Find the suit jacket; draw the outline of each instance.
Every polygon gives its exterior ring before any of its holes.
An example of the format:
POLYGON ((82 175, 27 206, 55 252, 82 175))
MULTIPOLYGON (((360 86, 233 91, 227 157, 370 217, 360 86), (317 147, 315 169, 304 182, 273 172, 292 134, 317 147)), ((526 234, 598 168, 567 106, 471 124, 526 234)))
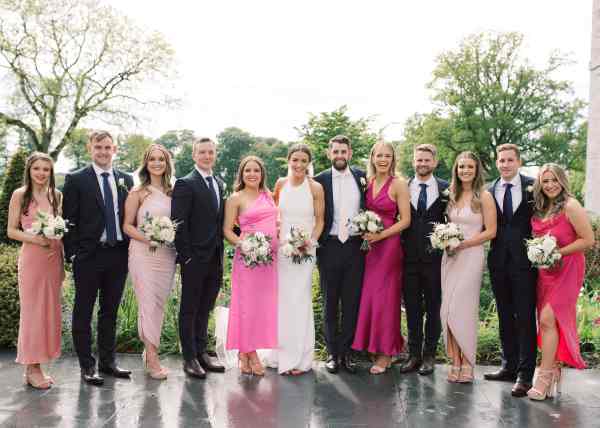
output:
MULTIPOLYGON (((404 259, 406 263, 415 263, 419 262, 432 263, 441 263, 442 252, 432 250, 431 243, 429 237, 433 229, 434 223, 443 223, 447 221, 446 213, 448 198, 443 192, 450 186, 447 181, 434 177, 437 183, 439 194, 438 198, 433 202, 425 212, 420 215, 411 202, 411 222, 409 227, 402 232, 402 242, 405 255, 404 259)), ((413 179, 409 180, 409 186, 413 179)))
POLYGON ((192 257, 198 257, 198 262, 209 262, 217 251, 222 263, 223 249, 223 227, 225 199, 224 194, 224 183, 217 177, 213 175, 218 187, 220 199, 219 206, 215 206, 214 198, 205 180, 195 168, 188 175, 177 180, 175 184, 172 196, 171 213, 172 219, 178 223, 175 240, 175 245, 177 252, 177 259, 178 263, 184 263, 192 257))
POLYGON ((532 230, 531 225, 531 218, 533 214, 534 202, 532 191, 528 191, 528 187, 533 185, 534 179, 520 174, 522 190, 522 202, 514 213, 510 223, 505 219, 499 205, 503 201, 497 201, 495 195, 496 187, 500 179, 495 180, 488 190, 492 195, 496 203, 497 217, 497 233, 495 238, 491 242, 491 246, 488 256, 488 265, 490 269, 504 269, 507 262, 513 267, 520 268, 532 268, 527 256, 525 240, 531 237, 532 230))
MULTIPOLYGON (((69 230, 64 239, 65 254, 67 261, 72 261, 73 255, 80 259, 84 259, 94 255, 105 227, 104 201, 95 171, 92 164, 79 170, 66 175, 63 190, 63 216, 69 223, 69 230)), ((114 176, 117 184, 118 216, 124 243, 125 246, 129 240, 128 236, 123 232, 124 205, 129 190, 133 185, 133 180, 130 175, 113 168, 114 176)))
MULTIPOLYGON (((324 226, 323 231, 319 239, 319 243, 323 244, 329 234, 333 221, 334 209, 332 175, 332 171, 330 168, 317 175, 314 179, 322 185, 324 190, 325 200, 324 226)), ((365 209, 366 174, 363 171, 353 167, 349 168, 357 184, 360 196, 360 209, 365 209)))

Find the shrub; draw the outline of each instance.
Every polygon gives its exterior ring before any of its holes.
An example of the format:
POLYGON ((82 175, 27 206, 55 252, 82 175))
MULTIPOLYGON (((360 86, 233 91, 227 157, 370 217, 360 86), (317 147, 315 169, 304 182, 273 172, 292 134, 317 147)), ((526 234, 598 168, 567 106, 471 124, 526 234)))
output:
POLYGON ((592 216, 591 219, 595 237, 595 245, 586 252, 586 290, 589 292, 593 291, 595 285, 595 290, 600 291, 600 268, 600 216, 592 216))
POLYGON ((4 245, 0 245, 0 347, 16 347, 18 335, 19 317, 19 310, 20 310, 18 289, 17 270, 18 248, 13 246, 4 245))
POLYGON ((10 240, 7 236, 6 233, 8 218, 8 210, 12 194, 14 190, 21 186, 26 162, 27 154, 23 149, 19 149, 11 158, 8 164, 5 177, 2 188, 2 194, 0 197, 0 243, 4 243, 15 244, 15 241, 10 240))

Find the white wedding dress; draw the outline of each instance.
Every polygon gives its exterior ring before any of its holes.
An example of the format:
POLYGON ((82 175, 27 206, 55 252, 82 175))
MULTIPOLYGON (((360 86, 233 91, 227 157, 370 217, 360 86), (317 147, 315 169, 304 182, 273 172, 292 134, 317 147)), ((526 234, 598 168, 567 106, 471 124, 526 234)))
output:
MULTIPOLYGON (((284 256, 280 249, 277 257, 278 273, 278 349, 271 351, 266 360, 267 365, 271 367, 277 367, 279 373, 284 373, 292 369, 307 371, 311 369, 314 358, 315 335, 313 310, 312 305, 312 278, 316 257, 310 262, 305 262, 301 264, 294 264, 291 259, 284 256)), ((301 227, 311 234, 315 222, 314 215, 313 200, 308 177, 302 184, 295 187, 287 180, 280 193, 279 201, 280 219, 280 242, 286 239, 287 234, 292 226, 301 227)))

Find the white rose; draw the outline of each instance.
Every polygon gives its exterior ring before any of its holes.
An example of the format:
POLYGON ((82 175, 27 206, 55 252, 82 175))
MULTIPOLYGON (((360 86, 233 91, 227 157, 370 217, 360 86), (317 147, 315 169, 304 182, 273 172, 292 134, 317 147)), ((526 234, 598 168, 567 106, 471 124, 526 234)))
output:
POLYGON ((39 220, 37 220, 33 222, 31 227, 30 229, 30 233, 35 234, 39 234, 42 228, 41 223, 39 220))
POLYGON ((288 243, 284 245, 283 245, 281 250, 284 256, 286 257, 290 257, 292 256, 294 251, 294 247, 290 244, 288 243))
POLYGON ((529 247, 527 250, 527 255, 529 260, 533 262, 535 262, 537 254, 537 250, 533 247, 529 247))
POLYGON ((441 242, 440 241, 436 235, 432 235, 430 238, 431 243, 433 248, 439 249, 440 247, 441 242))
POLYGON ((448 242, 448 246, 450 249, 454 249, 460 245, 460 240, 457 238, 451 238, 448 242))
POLYGON ((546 256, 552 253, 552 252, 556 247, 556 243, 554 239, 549 236, 547 236, 542 243, 542 249, 544 253, 546 256))
POLYGON ((160 218, 160 225, 164 227, 171 227, 172 225, 171 219, 169 217, 163 216, 161 217, 160 218))
POLYGON ((162 231, 161 229, 159 236, 161 241, 166 242, 172 242, 173 238, 173 234, 171 230, 167 229, 163 229, 162 231))
POLYGON ((377 231, 378 228, 376 223, 372 221, 369 221, 367 225, 367 230, 372 233, 378 232, 377 231))
POLYGON ((49 226, 47 226, 43 228, 43 232, 44 236, 48 237, 49 238, 54 237, 54 228, 49 226))
POLYGON ((246 240, 245 240, 241 242, 241 250, 244 254, 248 254, 252 249, 252 244, 246 240))

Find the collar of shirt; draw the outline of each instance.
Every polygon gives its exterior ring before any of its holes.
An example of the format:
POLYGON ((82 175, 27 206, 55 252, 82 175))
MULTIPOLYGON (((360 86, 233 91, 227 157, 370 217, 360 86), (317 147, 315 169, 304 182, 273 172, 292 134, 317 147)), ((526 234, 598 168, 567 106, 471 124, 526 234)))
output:
POLYGON ((518 172, 513 179, 509 181, 507 181, 502 178, 500 181, 500 186, 501 188, 505 188, 505 184, 509 183, 513 185, 513 188, 517 188, 521 186, 520 174, 519 176, 518 172))
POLYGON ((101 177, 101 173, 102 174, 106 172, 109 173, 109 179, 110 177, 110 176, 114 176, 114 172, 112 167, 107 170, 104 170, 94 163, 92 163, 92 166, 97 176, 101 177))
POLYGON ((343 171, 339 171, 333 167, 332 168, 332 178, 345 177, 347 177, 351 175, 350 168, 348 167, 343 171))
POLYGON ((206 178, 210 176, 214 178, 213 173, 211 170, 210 173, 207 173, 202 170, 196 165, 194 166, 197 172, 206 180, 206 178))
POLYGON ((436 181, 434 176, 433 175, 426 181, 421 181, 416 175, 413 181, 416 185, 418 188, 420 184, 426 184, 428 187, 429 188, 435 184, 436 184, 436 181))

